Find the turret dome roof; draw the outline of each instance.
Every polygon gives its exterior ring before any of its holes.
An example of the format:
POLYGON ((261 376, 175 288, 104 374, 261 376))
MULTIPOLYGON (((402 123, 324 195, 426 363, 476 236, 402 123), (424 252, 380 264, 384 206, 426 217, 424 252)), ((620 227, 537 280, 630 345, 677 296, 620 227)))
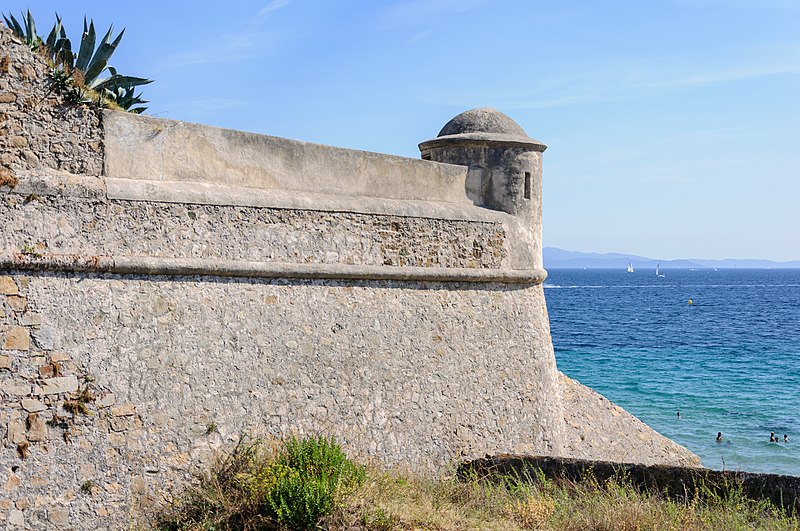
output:
POLYGON ((522 147, 536 151, 544 151, 547 147, 540 142, 528 136, 522 127, 504 113, 490 108, 477 108, 460 113, 445 124, 435 139, 422 142, 419 147, 423 150, 445 145, 472 144, 488 145, 513 146, 522 147))
POLYGON ((502 112, 489 108, 478 108, 463 112, 450 120, 441 130, 437 136, 440 137, 468 133, 489 133, 527 137, 527 135, 521 126, 508 116, 502 112))

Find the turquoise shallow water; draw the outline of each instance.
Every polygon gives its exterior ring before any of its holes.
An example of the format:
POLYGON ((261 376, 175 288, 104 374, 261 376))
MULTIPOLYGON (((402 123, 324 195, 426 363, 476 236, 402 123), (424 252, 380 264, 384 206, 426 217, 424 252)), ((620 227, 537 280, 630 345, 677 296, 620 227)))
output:
POLYGON ((709 468, 800 475, 800 270, 666 270, 662 279, 652 271, 584 270, 550 269, 545 290, 557 363, 561 371, 605 395, 652 427, 699 455, 704 466, 709 468), (788 433, 790 443, 769 444, 770 431, 781 437, 788 433), (718 431, 723 432, 724 442, 719 444, 714 440, 718 431))

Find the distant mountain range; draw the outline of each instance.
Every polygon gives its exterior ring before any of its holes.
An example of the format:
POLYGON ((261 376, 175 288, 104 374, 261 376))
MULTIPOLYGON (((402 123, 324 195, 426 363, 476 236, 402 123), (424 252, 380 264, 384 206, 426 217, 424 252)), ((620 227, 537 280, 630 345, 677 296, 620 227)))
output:
POLYGON ((617 253, 589 253, 565 250, 553 247, 543 247, 544 266, 549 269, 560 268, 598 268, 625 269, 629 262, 636 269, 654 269, 659 263, 662 269, 744 268, 800 268, 800 260, 781 262, 767 260, 749 259, 729 259, 717 260, 695 259, 659 260, 640 256, 617 253))

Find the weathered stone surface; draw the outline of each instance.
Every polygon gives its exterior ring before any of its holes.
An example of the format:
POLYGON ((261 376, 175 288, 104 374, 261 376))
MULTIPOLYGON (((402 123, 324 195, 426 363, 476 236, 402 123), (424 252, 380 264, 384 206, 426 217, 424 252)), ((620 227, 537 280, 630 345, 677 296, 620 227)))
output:
POLYGON ((50 358, 52 362, 61 362, 68 361, 70 358, 66 353, 62 352, 51 352, 50 354, 50 358))
POLYGON ((70 524, 69 515, 69 510, 65 508, 53 508, 48 511, 48 518, 49 522, 55 526, 61 527, 70 524))
POLYGON ((6 379, 0 384, 0 388, 7 394, 13 396, 28 396, 31 392, 32 386, 25 381, 10 379, 6 379))
POLYGON ((56 337, 53 329, 48 326, 43 326, 34 330, 32 335, 36 344, 40 349, 48 351, 53 350, 56 346, 56 337))
POLYGON ((21 402, 22 407, 25 411, 33 413, 43 411, 47 409, 47 406, 38 400, 32 399, 23 399, 21 402))
POLYGON ((276 262, 437 267, 500 268, 508 254, 506 228, 500 223, 372 215, 342 212, 324 212, 246 207, 139 202, 135 201, 78 201, 66 195, 62 196, 43 196, 35 203, 0 201, 0 225, 7 228, 6 243, 11 248, 22 249, 33 241, 48 241, 47 253, 65 254, 154 256, 254 260, 276 262))
POLYGON ((27 307, 27 298, 20 296, 7 296, 6 300, 10 307, 16 312, 23 312, 27 307))
POLYGON ((21 419, 14 419, 8 423, 7 428, 7 432, 6 436, 9 442, 14 445, 27 441, 26 436, 26 432, 24 424, 21 419))
MULTIPOLYGON (((86 402, 90 416, 79 415, 66 443, 54 427, 47 441, 48 453, 36 450, 46 433, 34 432, 31 443, 37 461, 30 461, 30 475, 52 478, 46 485, 31 488, 31 495, 62 497, 63 490, 79 491, 85 478, 78 467, 58 468, 62 462, 95 465, 98 490, 92 497, 93 503, 70 514, 81 522, 99 522, 92 507, 123 508, 133 489, 127 484, 113 494, 105 487, 140 470, 143 478, 136 488, 147 496, 189 479, 194 468, 210 461, 216 449, 231 447, 243 432, 280 437, 292 433, 325 433, 337 436, 354 457, 431 471, 466 456, 513 449, 541 453, 557 452, 563 423, 549 337, 538 325, 544 314, 542 287, 519 287, 491 284, 459 286, 435 283, 274 280, 67 275, 32 274, 25 293, 52 328, 61 347, 94 380, 89 383, 98 400, 86 402), (206 434, 212 421, 217 430, 206 434)), ((40 402, 55 409, 80 388, 82 380, 68 371, 65 376, 43 380, 40 402)), ((128 512, 115 508, 102 524, 128 525, 128 512)), ((71 371, 72 362, 66 362, 60 370, 71 371)))
POLYGON ((135 404, 122 404, 111 408, 111 414, 116 417, 123 416, 129 416, 135 414, 135 404))
POLYGON ((463 184, 466 171, 462 166, 429 164, 421 160, 339 148, 176 121, 109 111, 103 115, 105 131, 105 173, 108 177, 159 180, 167 176, 171 180, 201 183, 218 183, 249 188, 276 188, 290 191, 409 200, 423 200, 470 204, 464 192, 463 184))
POLYGON ((0 369, 11 369, 12 365, 11 364, 11 358, 8 356, 4 355, 0 355, 0 369))
POLYGON ((0 278, 0 295, 18 295, 18 288, 12 277, 8 275, 2 275, 0 278))
POLYGON ((24 514, 21 510, 16 509, 12 509, 9 513, 8 520, 9 525, 21 527, 25 525, 25 521, 24 514))
POLYGON ((40 393, 43 395, 48 395, 66 393, 71 393, 77 391, 79 382, 76 376, 72 375, 68 376, 51 378, 44 380, 40 393))
POLYGON ((47 439, 48 431, 45 419, 40 416, 36 413, 29 413, 27 421, 27 439, 32 442, 40 442, 47 439))
POLYGON ((27 312, 21 316, 19 321, 20 325, 25 326, 34 326, 41 325, 42 323, 41 315, 33 312, 27 312))
POLYGON ((30 349, 30 335, 28 329, 24 327, 16 326, 9 329, 5 334, 5 339, 3 342, 3 348, 6 350, 15 350, 26 351, 30 349))

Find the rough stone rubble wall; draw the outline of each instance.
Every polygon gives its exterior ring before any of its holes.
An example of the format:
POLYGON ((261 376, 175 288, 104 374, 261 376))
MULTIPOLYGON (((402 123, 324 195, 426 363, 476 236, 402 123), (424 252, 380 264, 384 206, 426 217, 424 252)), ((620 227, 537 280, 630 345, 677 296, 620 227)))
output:
POLYGON ((102 174, 103 158, 102 131, 100 125, 101 116, 99 110, 84 106, 64 105, 62 98, 52 91, 48 77, 49 69, 43 58, 33 53, 24 45, 18 42, 10 30, 0 24, 0 171, 14 174, 25 170, 56 169, 76 174, 97 175, 102 174))
POLYGON ((28 250, 35 253, 202 258, 300 263, 321 263, 462 268, 499 268, 505 256, 505 230, 502 223, 405 217, 401 216, 229 206, 162 203, 106 199, 102 179, 44 178, 30 176, 11 194, 1 196, 0 223, 4 230, 0 238, 0 249, 28 250))
POLYGON ((129 513, 146 514, 176 482, 188 481, 191 471, 208 463, 214 449, 229 448, 243 431, 276 436, 320 432, 335 435, 355 457, 420 470, 440 470, 462 458, 509 451, 538 455, 559 453, 561 409, 549 337, 540 329, 544 304, 542 287, 511 287, 494 284, 460 286, 433 283, 306 281, 198 278, 44 274, 0 276, 2 317, 0 321, 2 421, 7 427, 0 479, 13 510, 24 510, 25 523, 35 529, 55 524, 65 517, 86 527, 124 527, 129 513), (69 413, 64 404, 86 387, 95 399, 87 402, 88 415, 69 413), (90 481, 92 495, 80 489, 90 481))

